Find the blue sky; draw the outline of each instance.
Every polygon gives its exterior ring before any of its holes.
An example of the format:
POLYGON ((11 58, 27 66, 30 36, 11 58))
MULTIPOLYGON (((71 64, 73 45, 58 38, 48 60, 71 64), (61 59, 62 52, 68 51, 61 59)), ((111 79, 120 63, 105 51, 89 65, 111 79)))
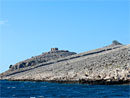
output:
POLYGON ((71 0, 1 0, 0 3, 0 72, 7 70, 10 64, 14 64, 18 62, 26 59, 40 54, 43 52, 49 51, 51 47, 57 47, 60 49, 73 51, 78 53, 82 52, 101 47, 106 45, 111 44, 112 40, 117 40, 125 44, 130 44, 130 30, 129 32, 130 24, 129 17, 130 9, 128 0, 71 0))

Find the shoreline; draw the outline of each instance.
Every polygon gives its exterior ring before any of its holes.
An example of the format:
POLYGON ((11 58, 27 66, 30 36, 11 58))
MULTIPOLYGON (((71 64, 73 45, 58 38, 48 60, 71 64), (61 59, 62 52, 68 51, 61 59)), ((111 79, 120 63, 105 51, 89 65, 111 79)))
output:
POLYGON ((78 80, 39 80, 25 79, 24 80, 22 79, 15 80, 7 79, 0 79, 0 80, 13 81, 25 81, 38 82, 45 82, 54 83, 58 83, 63 84, 61 83, 65 84, 63 83, 68 84, 77 84, 75 83, 80 84, 84 84, 97 85, 130 85, 130 81, 128 80, 123 81, 123 80, 116 81, 112 81, 98 80, 86 80, 82 79, 78 80))
MULTIPOLYGON (((12 81, 37 81, 46 82, 65 83, 71 83, 90 84, 103 84, 107 85, 120 84, 130 84, 130 45, 113 45, 113 42, 112 44, 105 47, 93 50, 89 52, 86 52, 77 54, 70 56, 65 57, 46 62, 46 64, 42 63, 37 64, 34 66, 28 67, 24 69, 10 70, 10 69, 5 72, 0 74, 0 80, 4 80, 4 79, 12 81), (119 48, 114 48, 117 47, 119 48)), ((47 53, 45 56, 53 57, 53 51, 52 53, 47 55, 47 53)), ((54 54, 56 55, 60 55, 58 51, 54 54)))

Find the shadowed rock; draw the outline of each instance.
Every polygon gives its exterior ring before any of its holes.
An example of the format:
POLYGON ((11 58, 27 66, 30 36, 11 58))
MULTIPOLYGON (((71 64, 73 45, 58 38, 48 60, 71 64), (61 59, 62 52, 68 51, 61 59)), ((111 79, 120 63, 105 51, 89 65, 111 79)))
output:
POLYGON ((10 70, 13 71, 11 70, 16 70, 22 68, 28 67, 31 66, 35 66, 37 64, 50 61, 50 60, 54 60, 59 58, 66 57, 77 53, 73 52, 71 52, 64 50, 58 50, 58 48, 51 48, 51 51, 47 52, 44 53, 38 56, 33 57, 29 59, 22 61, 14 65, 10 66, 10 70))
POLYGON ((117 41, 113 41, 112 44, 104 47, 89 51, 77 54, 76 53, 62 50, 59 50, 55 48, 51 49, 51 51, 44 53, 40 55, 16 64, 10 68, 12 68, 15 70, 9 70, 1 74, 1 79, 16 80, 21 80, 26 81, 24 80, 38 81, 42 81, 61 82, 59 83, 68 82, 77 82, 81 83, 98 84, 118 84, 129 83, 130 81, 130 45, 123 45, 117 41))
POLYGON ((113 40, 112 43, 112 45, 123 45, 121 43, 116 40, 113 40))

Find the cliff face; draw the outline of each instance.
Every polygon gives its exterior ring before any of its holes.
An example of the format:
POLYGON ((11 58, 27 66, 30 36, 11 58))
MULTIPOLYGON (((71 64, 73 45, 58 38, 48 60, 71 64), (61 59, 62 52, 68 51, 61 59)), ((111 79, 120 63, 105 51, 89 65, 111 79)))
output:
POLYGON ((7 72, 1 74, 1 79, 16 80, 28 80, 45 81, 49 81, 66 82, 71 81, 75 82, 88 83, 99 83, 103 84, 122 83, 129 83, 130 81, 130 45, 123 45, 114 41, 111 45, 101 48, 78 54, 76 54, 60 58, 54 59, 49 60, 46 62, 39 63, 34 66, 31 66, 7 72))

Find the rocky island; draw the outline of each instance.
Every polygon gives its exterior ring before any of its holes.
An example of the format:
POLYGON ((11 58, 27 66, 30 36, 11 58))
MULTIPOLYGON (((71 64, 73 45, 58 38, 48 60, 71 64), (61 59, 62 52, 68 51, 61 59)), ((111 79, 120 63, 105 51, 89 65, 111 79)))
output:
POLYGON ((126 45, 121 44, 117 41, 113 41, 110 45, 104 47, 89 51, 81 53, 78 54, 74 52, 70 52, 67 50, 58 50, 58 48, 51 48, 51 51, 43 53, 42 54, 23 61, 19 62, 14 65, 10 65, 8 70, 0 74, 0 79, 2 80, 7 79, 5 80, 18 81, 47 81, 51 82, 70 83, 78 83, 99 84, 130 84, 130 44, 126 45))

